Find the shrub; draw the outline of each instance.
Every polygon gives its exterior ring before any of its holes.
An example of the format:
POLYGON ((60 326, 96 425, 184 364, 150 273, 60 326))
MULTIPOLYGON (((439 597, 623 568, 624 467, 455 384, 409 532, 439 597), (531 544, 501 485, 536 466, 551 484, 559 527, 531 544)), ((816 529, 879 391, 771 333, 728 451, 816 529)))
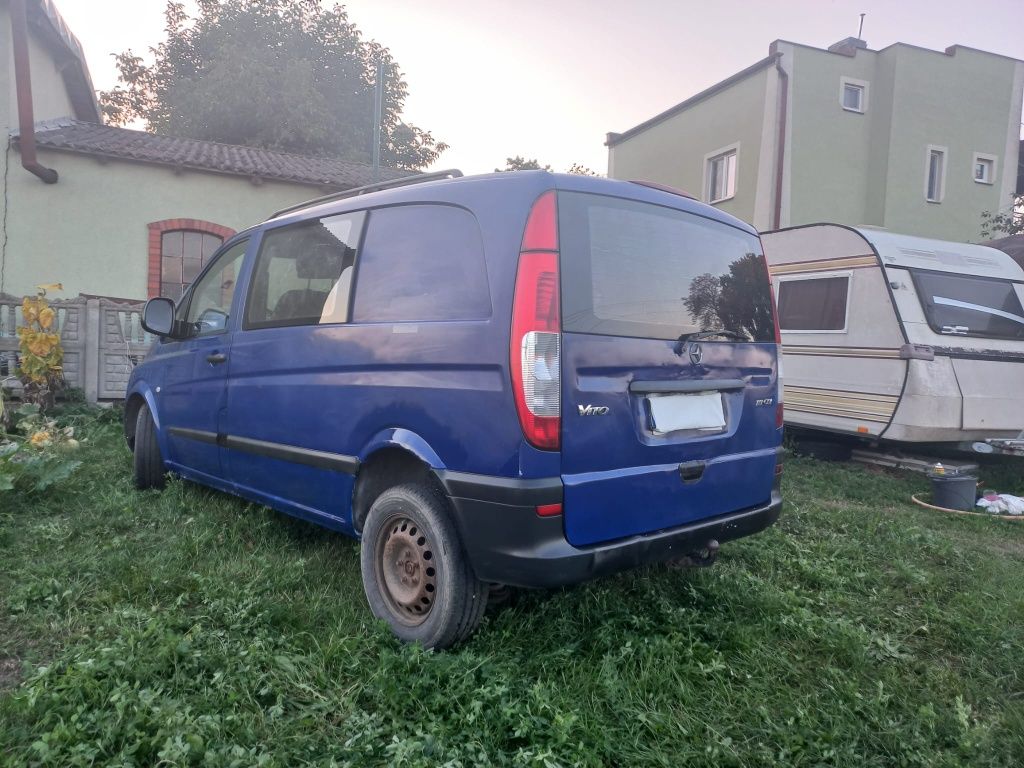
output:
POLYGON ((36 297, 25 297, 22 305, 23 325, 18 327, 20 361, 19 374, 24 388, 22 395, 24 402, 35 403, 44 409, 52 408, 57 394, 63 382, 62 371, 63 351, 56 325, 56 313, 45 298, 47 289, 61 289, 61 284, 39 285, 36 297))
POLYGON ((0 429, 0 493, 15 490, 27 493, 41 492, 68 478, 81 463, 68 455, 79 447, 74 437, 74 428, 70 426, 59 427, 56 420, 43 418, 39 405, 26 403, 6 414, 12 431, 6 432, 0 429))

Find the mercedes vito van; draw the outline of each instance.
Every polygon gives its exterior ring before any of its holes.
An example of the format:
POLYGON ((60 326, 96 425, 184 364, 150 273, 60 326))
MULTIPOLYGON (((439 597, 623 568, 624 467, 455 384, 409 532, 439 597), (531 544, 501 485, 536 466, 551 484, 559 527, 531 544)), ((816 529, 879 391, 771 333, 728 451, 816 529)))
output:
POLYGON ((734 218, 677 192, 644 184, 536 171, 458 178, 457 171, 421 176, 349 191, 287 210, 225 242, 177 305, 163 297, 148 301, 143 325, 160 339, 128 384, 125 428, 139 488, 160 487, 169 472, 360 538, 362 580, 370 607, 401 639, 444 648, 468 636, 481 619, 491 584, 543 587, 562 585, 654 561, 683 558, 712 559, 721 542, 761 531, 778 517, 782 412, 777 324, 766 265, 756 231, 734 218))

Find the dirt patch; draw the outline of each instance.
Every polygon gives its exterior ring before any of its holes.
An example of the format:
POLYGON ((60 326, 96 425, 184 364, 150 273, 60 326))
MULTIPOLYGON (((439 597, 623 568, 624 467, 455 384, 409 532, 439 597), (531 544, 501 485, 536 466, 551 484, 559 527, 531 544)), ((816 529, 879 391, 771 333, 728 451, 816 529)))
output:
POLYGON ((16 658, 6 657, 0 657, 0 692, 13 688, 20 682, 22 665, 20 661, 16 658))

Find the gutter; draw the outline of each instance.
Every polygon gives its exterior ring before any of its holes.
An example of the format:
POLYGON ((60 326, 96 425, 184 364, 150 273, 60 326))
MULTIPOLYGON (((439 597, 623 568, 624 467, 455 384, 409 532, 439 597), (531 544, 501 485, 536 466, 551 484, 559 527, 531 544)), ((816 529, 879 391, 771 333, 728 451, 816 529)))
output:
POLYGON ((10 7, 13 52, 19 121, 19 135, 18 140, 22 166, 48 184, 55 184, 58 180, 58 172, 44 166, 37 160, 28 43, 26 0, 11 0, 10 7))
POLYGON ((775 176, 774 207, 773 214, 773 229, 779 229, 781 225, 781 217, 785 152, 787 124, 788 98, 788 87, 789 79, 788 75, 781 65, 781 54, 775 60, 775 67, 778 73, 780 91, 777 136, 777 150, 775 176))

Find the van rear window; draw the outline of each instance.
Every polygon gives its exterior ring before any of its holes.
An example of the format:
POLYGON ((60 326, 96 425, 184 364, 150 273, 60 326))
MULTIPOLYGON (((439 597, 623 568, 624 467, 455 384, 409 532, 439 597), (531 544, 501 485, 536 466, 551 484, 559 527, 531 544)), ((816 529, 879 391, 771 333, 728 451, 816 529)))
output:
POLYGON ((912 270, 913 281, 930 326, 935 332, 948 335, 977 336, 1007 339, 1024 339, 1024 310, 1013 283, 1006 280, 918 270, 912 270))
POLYGON ((705 330, 725 330, 750 341, 773 342, 775 338, 769 280, 759 240, 755 236, 727 224, 663 206, 591 194, 563 192, 559 194, 562 298, 562 323, 563 331, 605 335, 668 339, 705 330))

